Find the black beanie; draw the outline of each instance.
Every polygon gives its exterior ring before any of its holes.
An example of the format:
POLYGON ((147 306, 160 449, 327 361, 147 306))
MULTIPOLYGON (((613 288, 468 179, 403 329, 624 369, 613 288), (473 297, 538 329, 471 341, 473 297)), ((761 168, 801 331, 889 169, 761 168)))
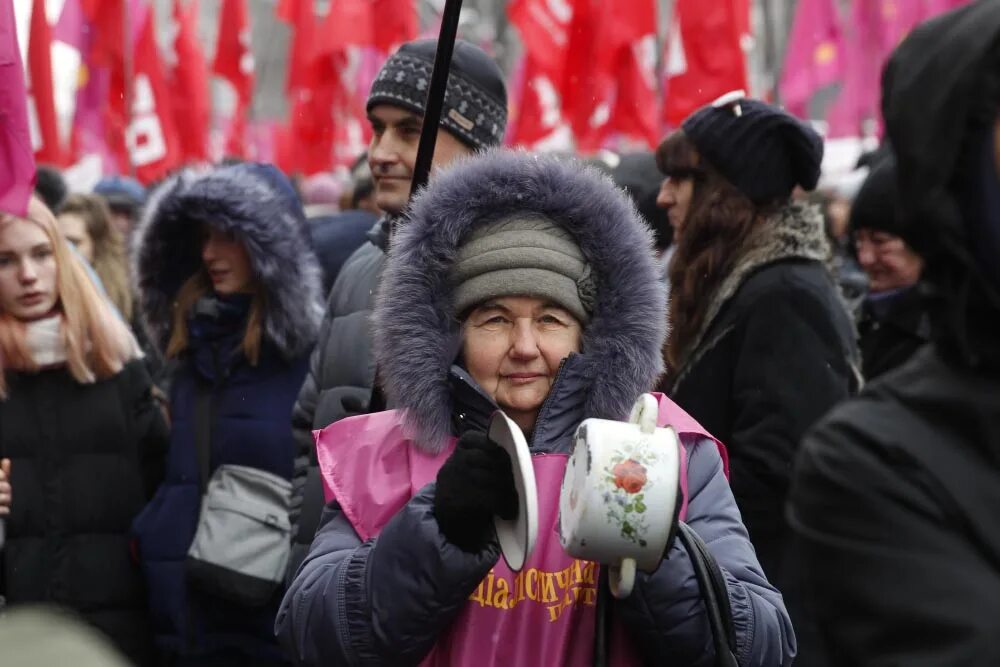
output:
MULTIPOLYGON (((479 48, 463 40, 456 40, 454 48, 440 124, 464 143, 479 150, 499 145, 504 137, 507 118, 507 94, 501 70, 494 60, 479 48)), ((372 84, 366 107, 369 111, 377 104, 390 104, 423 115, 435 59, 437 42, 434 38, 404 43, 385 63, 372 84)))
POLYGON ((886 232, 896 236, 903 236, 904 229, 899 208, 896 164, 894 157, 888 156, 875 163, 860 189, 851 207, 850 226, 852 232, 862 229, 869 229, 886 232))
POLYGON ((683 122, 682 129, 695 145, 702 157, 753 202, 762 203, 789 197, 796 185, 812 191, 818 183, 824 147, 821 137, 809 126, 781 109, 756 100, 739 98, 724 104, 713 104, 696 111, 683 122))

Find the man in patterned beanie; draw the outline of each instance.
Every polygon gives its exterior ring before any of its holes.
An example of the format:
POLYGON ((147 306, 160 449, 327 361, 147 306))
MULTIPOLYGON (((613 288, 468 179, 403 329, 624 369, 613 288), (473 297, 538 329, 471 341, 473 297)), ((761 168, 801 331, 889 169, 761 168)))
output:
MULTIPOLYGON (((374 185, 375 204, 385 213, 368 233, 368 240, 345 261, 332 288, 320 336, 310 361, 310 368, 291 417, 298 447, 294 479, 293 518, 298 525, 298 540, 289 566, 293 573, 313 538, 323 503, 322 490, 315 461, 312 432, 350 415, 368 412, 375 374, 369 317, 384 264, 392 222, 406 210, 437 46, 436 40, 419 40, 404 44, 389 58, 373 82, 366 107, 373 132, 368 154, 374 185)), ((507 111, 506 89, 500 68, 485 52, 466 41, 455 42, 432 165, 439 168, 462 156, 499 145, 506 129, 507 111)))
MULTIPOLYGON (((373 82, 366 107, 373 132, 369 161, 375 185, 376 204, 389 216, 398 216, 407 204, 436 50, 436 40, 429 39, 405 43, 389 58, 373 82)), ((459 39, 455 45, 440 123, 433 165, 441 167, 457 157, 501 144, 505 130, 507 115, 506 91, 501 71, 495 62, 479 48, 459 39)))

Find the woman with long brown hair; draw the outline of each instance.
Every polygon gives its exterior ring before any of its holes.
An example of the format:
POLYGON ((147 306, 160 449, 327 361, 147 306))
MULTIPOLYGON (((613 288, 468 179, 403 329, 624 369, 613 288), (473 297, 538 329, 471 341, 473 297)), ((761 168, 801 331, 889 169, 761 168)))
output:
POLYGON ((141 575, 130 548, 130 525, 162 478, 167 433, 151 394, 151 384, 134 337, 91 280, 85 267, 65 241, 52 214, 38 198, 31 199, 26 217, 0 214, 0 480, 0 513, 8 522, 0 572, 0 592, 10 604, 46 602, 72 608, 108 636, 137 664, 153 664, 154 659, 141 575))
POLYGON ((74 194, 69 196, 58 211, 57 220, 64 235, 76 248, 81 255, 93 268, 112 303, 126 321, 131 321, 133 308, 124 237, 112 223, 110 210, 102 198, 96 195, 74 194))
POLYGON ((831 253, 819 209, 790 200, 796 186, 810 191, 817 185, 823 151, 822 140, 811 128, 783 111, 759 101, 729 95, 729 101, 705 107, 688 118, 657 150, 658 167, 666 177, 659 197, 675 229, 677 249, 670 266, 671 296, 669 307, 670 332, 665 348, 666 373, 660 388, 729 447, 732 489, 765 572, 786 596, 795 621, 794 566, 786 557, 788 543, 784 507, 798 444, 807 428, 859 386, 853 328, 828 266, 831 253))
MULTIPOLYGON (((304 472, 310 453, 297 448, 291 430, 291 410, 304 378, 322 312, 320 268, 310 249, 301 205, 288 180, 272 166, 241 164, 199 173, 188 170, 163 184, 150 200, 143 220, 136 229, 136 268, 141 314, 151 337, 171 366, 170 405, 172 428, 166 480, 134 525, 149 586, 156 639, 177 665, 283 665, 283 656, 274 638, 273 623, 282 592, 279 580, 249 603, 244 595, 256 580, 233 568, 205 570, 204 559, 193 563, 187 559, 193 544, 200 545, 207 514, 221 505, 208 500, 207 486, 236 478, 225 476, 237 466, 256 480, 271 480, 284 490, 296 470, 304 472)), ((281 497, 286 506, 267 513, 269 523, 220 545, 228 553, 272 530, 289 532, 295 527, 296 489, 281 497)), ((223 523, 231 527, 239 512, 257 517, 254 499, 241 492, 223 523)), ((277 543, 290 548, 292 536, 283 534, 277 543)))

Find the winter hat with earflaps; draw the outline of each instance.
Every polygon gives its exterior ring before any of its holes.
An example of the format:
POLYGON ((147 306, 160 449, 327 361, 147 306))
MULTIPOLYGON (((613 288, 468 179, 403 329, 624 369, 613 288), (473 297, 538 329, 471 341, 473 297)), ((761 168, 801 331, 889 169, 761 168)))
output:
POLYGON ((811 127, 783 110, 760 101, 746 98, 743 91, 734 91, 695 112, 682 123, 682 131, 693 142, 701 156, 754 203, 765 203, 789 197, 796 186, 812 191, 819 181, 824 147, 822 139, 811 127))

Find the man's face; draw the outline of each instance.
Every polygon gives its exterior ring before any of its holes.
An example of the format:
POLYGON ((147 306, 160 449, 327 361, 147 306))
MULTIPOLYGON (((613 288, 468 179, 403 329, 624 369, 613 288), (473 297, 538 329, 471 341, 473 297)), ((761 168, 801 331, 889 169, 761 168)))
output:
MULTIPOLYGON (((419 143, 422 124, 422 117, 410 111, 390 105, 382 104, 372 108, 368 115, 373 132, 368 154, 368 158, 375 186, 374 194, 377 207, 390 215, 399 215, 405 208, 409 198, 411 184, 419 143)), ((471 154, 472 149, 448 132, 439 128, 432 165, 436 168, 445 166, 460 156, 471 154)))

